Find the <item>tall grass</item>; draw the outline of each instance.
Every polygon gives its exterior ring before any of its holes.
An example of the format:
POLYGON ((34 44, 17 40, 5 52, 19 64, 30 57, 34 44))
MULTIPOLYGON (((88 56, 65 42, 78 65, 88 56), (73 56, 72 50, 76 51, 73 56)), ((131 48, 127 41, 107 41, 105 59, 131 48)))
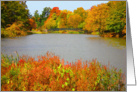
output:
POLYGON ((12 56, 8 56, 2 55, 1 58, 2 58, 1 63, 1 90, 4 91, 107 91, 111 90, 116 91, 121 91, 126 90, 125 87, 125 75, 120 71, 119 71, 115 68, 109 69, 109 67, 107 66, 102 65, 98 62, 95 60, 88 62, 87 61, 82 63, 81 59, 76 61, 78 62, 64 64, 65 61, 62 58, 62 60, 57 56, 51 53, 48 53, 44 56, 38 56, 38 60, 35 60, 34 58, 26 56, 22 56, 18 58, 13 58, 12 56))

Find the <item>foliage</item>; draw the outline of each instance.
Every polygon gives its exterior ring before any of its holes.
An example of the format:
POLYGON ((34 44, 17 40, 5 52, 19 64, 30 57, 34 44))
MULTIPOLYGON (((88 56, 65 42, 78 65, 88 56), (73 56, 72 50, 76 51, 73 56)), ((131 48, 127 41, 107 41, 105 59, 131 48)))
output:
POLYGON ((23 24, 24 28, 25 29, 21 31, 29 30, 36 29, 39 31, 43 32, 48 29, 63 28, 76 28, 80 29, 85 30, 86 33, 98 33, 100 36, 105 37, 122 37, 126 38, 126 1, 109 1, 108 3, 100 4, 96 5, 98 6, 92 6, 90 9, 86 10, 85 10, 81 7, 79 7, 72 12, 68 10, 59 10, 59 7, 53 7, 52 9, 49 7, 45 7, 42 12, 42 14, 39 14, 37 9, 32 17, 29 13, 29 11, 27 8, 26 1, 2 1, 1 5, 2 21, 1 19, 2 27, 2 33, 1 37, 7 37, 11 34, 16 34, 14 33, 9 33, 14 31, 7 32, 6 29, 15 23, 19 22, 20 20, 23 24))
POLYGON ((57 28, 57 19, 59 16, 61 11, 60 11, 58 7, 53 7, 53 8, 50 12, 50 14, 47 20, 45 21, 44 26, 45 28, 49 29, 53 28, 57 28))
POLYGON ((56 20, 52 19, 51 19, 47 20, 47 21, 46 25, 45 25, 47 29, 57 28, 55 27, 57 27, 56 20))
POLYGON ((68 18, 68 27, 71 28, 78 28, 78 26, 82 21, 82 17, 80 15, 76 14, 72 15, 68 18))
POLYGON ((43 10, 41 15, 40 16, 40 24, 41 22, 40 26, 43 26, 44 25, 44 21, 46 21, 46 20, 49 16, 51 9, 50 7, 45 7, 43 10))
POLYGON ((50 15, 48 16, 52 16, 54 12, 57 16, 59 16, 61 11, 60 12, 59 7, 52 7, 54 8, 50 11, 50 15))
POLYGON ((84 7, 81 7, 77 8, 77 10, 74 10, 74 14, 77 14, 81 16, 82 18, 82 22, 86 19, 87 15, 87 12, 82 8, 84 7))
POLYGON ((86 22, 83 22, 79 24, 78 27, 78 28, 83 29, 84 29, 85 23, 86 22))
POLYGON ((37 25, 37 29, 40 25, 40 16, 38 12, 38 11, 37 9, 34 13, 34 18, 36 22, 37 25))
POLYGON ((34 14, 35 20, 36 22, 39 21, 39 14, 37 9, 34 14))
MULTIPOLYGON (((54 7, 50 12, 50 14, 48 18, 45 22, 44 24, 45 28, 47 28, 46 24, 47 25, 50 26, 50 20, 52 19, 56 21, 56 28, 77 28, 85 30, 89 31, 87 32, 90 33, 98 33, 103 37, 108 34, 105 33, 108 32, 111 34, 111 32, 114 32, 115 34, 107 37, 113 37, 118 36, 123 37, 127 34, 125 33, 126 17, 126 2, 124 1, 111 1, 107 3, 98 4, 97 6, 90 7, 92 8, 88 10, 85 10, 81 7, 80 7, 73 11, 75 12, 71 12, 67 10, 62 10, 61 12, 58 7, 54 7)), ((52 27, 48 27, 49 28, 51 28, 52 27)))
POLYGON ((106 26, 106 19, 108 16, 108 8, 107 4, 101 4, 97 6, 93 6, 88 13, 88 16, 85 21, 86 22, 85 29, 90 30, 88 31, 93 31, 93 32, 97 31, 101 33, 104 33, 102 32, 107 29, 105 28, 106 26))
POLYGON ((1 4, 1 17, 2 21, 1 22, 2 24, 1 37, 11 37, 22 36, 27 34, 28 33, 24 32, 30 28, 29 25, 30 27, 29 20, 28 20, 30 13, 29 15, 29 10, 27 8, 26 1, 2 1, 1 4))
POLYGON ((1 66, 1 90, 4 91, 111 91, 124 91, 125 89, 125 78, 121 71, 119 71, 115 68, 109 68, 109 66, 103 65, 102 65, 98 62, 95 60, 90 61, 92 62, 83 62, 80 60, 74 63, 70 63, 64 64, 64 60, 62 58, 62 60, 57 56, 51 53, 48 53, 44 56, 38 56, 38 60, 33 59, 35 58, 24 56, 20 57, 19 60, 9 57, 2 55, 1 66))
POLYGON ((44 23, 47 19, 49 16, 51 9, 50 7, 45 7, 42 12, 42 14, 39 14, 37 9, 34 13, 33 19, 35 20, 37 26, 38 27, 36 28, 41 30, 43 25, 44 25, 44 23))
POLYGON ((67 15, 68 11, 61 11, 61 13, 59 17, 58 18, 58 22, 59 20, 58 25, 59 23, 59 28, 67 28, 67 15))
POLYGON ((23 22, 19 21, 14 23, 11 25, 11 26, 4 29, 5 28, 2 28, 1 33, 1 37, 12 37, 21 36, 25 36, 26 34, 26 32, 24 32, 25 28, 23 22))
POLYGON ((10 25, 15 22, 19 21, 26 22, 28 18, 29 12, 29 10, 28 10, 25 2, 23 1, 1 1, 1 17, 2 21, 1 19, 2 27, 3 28, 8 27, 8 25, 10 25))
POLYGON ((36 25, 35 18, 31 18, 30 20, 29 18, 29 22, 30 26, 29 25, 30 29, 30 30, 35 29, 36 29, 36 25))
POLYGON ((122 29, 123 31, 125 24, 126 26, 126 1, 120 1, 122 2, 118 1, 114 1, 112 2, 111 0, 110 3, 109 1, 107 5, 109 6, 109 14, 108 12, 109 17, 108 17, 106 22, 107 26, 106 25, 107 29, 108 30, 109 30, 113 32, 120 33, 122 33, 122 29))

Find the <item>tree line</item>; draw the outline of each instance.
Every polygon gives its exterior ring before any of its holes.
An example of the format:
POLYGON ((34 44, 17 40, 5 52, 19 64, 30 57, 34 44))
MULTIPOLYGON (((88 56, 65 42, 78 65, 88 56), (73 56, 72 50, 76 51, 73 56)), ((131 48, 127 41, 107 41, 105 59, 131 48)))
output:
POLYGON ((1 4, 1 18, 2 32, 4 36, 4 32, 8 31, 10 28, 10 32, 13 29, 20 31, 16 33, 24 32, 28 30, 39 30, 43 31, 45 29, 64 28, 78 28, 83 30, 87 30, 89 32, 94 33, 98 33, 101 35, 105 34, 106 33, 112 33, 109 35, 116 34, 117 34, 122 37, 126 35, 126 1, 110 1, 107 3, 100 4, 96 6, 92 6, 90 9, 86 10, 85 11, 83 7, 80 7, 74 10, 73 12, 68 10, 60 10, 59 7, 53 7, 52 9, 49 7, 45 7, 42 12, 42 14, 39 14, 37 9, 36 12, 35 10, 34 16, 30 15, 30 14, 25 1, 2 1, 1 4), (18 25, 21 24, 23 25, 18 25))

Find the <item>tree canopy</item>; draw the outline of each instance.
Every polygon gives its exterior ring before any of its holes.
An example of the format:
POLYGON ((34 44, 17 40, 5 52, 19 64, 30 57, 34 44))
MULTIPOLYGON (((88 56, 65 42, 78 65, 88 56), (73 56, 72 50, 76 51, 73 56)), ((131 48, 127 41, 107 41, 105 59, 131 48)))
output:
POLYGON ((2 27, 6 27, 11 25, 11 24, 15 22, 20 21, 26 22, 28 20, 29 10, 28 10, 25 2, 21 1, 2 1, 1 4, 1 23, 2 27))
POLYGON ((14 22, 22 21, 24 25, 23 26, 30 30, 35 29, 41 30, 42 29, 64 28, 77 28, 85 30, 89 32, 99 32, 99 34, 104 34, 104 32, 113 32, 122 35, 122 34, 126 34, 126 1, 109 1, 108 3, 104 3, 96 5, 97 6, 92 6, 90 9, 86 10, 85 11, 83 7, 79 7, 72 12, 73 11, 65 10, 60 10, 59 7, 53 7, 52 9, 49 7, 47 7, 43 8, 43 10, 41 14, 39 14, 38 10, 35 11, 33 16, 30 14, 25 1, 2 1, 1 4, 1 18, 2 28, 5 28, 10 26, 14 23, 17 24, 14 22))

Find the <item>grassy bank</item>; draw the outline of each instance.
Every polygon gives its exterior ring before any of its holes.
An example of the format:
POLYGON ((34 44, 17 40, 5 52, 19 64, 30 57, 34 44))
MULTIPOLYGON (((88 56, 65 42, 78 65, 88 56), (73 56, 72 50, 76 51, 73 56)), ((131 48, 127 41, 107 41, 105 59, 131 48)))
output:
POLYGON ((125 79, 125 75, 123 75, 121 71, 119 71, 115 68, 113 68, 109 69, 109 67, 105 65, 101 65, 100 63, 95 60, 90 61, 88 62, 82 63, 82 61, 78 60, 74 63, 70 63, 64 64, 65 61, 60 59, 59 57, 51 53, 48 53, 44 56, 38 56, 38 60, 35 60, 34 58, 26 56, 16 57, 16 58, 11 56, 1 55, 1 90, 4 91, 54 91, 106 91, 110 90, 117 91, 121 91, 125 90, 125 84, 126 86, 125 79))
POLYGON ((27 31, 28 36, 30 34, 47 34, 47 32, 35 31, 27 31))

